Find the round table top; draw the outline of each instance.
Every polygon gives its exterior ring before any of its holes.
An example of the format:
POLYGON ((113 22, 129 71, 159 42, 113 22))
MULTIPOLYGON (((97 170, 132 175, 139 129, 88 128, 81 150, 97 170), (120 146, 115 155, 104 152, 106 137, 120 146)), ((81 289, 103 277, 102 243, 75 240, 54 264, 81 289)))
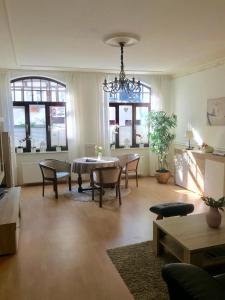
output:
POLYGON ((102 157, 101 159, 97 159, 97 157, 84 157, 76 159, 75 159, 72 164, 72 171, 75 173, 85 174, 86 173, 90 173, 92 169, 99 167, 111 167, 119 165, 119 159, 116 157, 102 157))

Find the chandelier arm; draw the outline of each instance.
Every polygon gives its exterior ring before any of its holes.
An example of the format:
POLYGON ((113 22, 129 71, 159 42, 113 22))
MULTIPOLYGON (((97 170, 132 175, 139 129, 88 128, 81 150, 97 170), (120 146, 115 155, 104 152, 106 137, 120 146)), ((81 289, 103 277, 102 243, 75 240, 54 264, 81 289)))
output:
POLYGON ((117 93, 121 90, 123 90, 129 95, 135 92, 140 92, 141 88, 141 84, 140 81, 136 81, 134 77, 131 80, 127 78, 124 69, 124 48, 127 42, 121 41, 116 44, 120 46, 121 53, 120 55, 121 65, 120 72, 118 77, 119 78, 115 77, 114 81, 108 82, 105 80, 103 84, 103 90, 112 94, 116 94, 117 93))

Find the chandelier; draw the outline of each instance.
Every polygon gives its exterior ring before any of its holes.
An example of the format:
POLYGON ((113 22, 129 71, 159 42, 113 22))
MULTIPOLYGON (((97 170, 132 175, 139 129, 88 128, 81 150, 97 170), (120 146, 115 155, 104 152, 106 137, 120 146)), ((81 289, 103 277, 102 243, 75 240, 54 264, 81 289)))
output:
POLYGON ((119 76, 120 77, 115 77, 114 81, 107 82, 106 78, 103 83, 103 88, 104 92, 107 92, 111 94, 115 94, 120 91, 120 90, 125 92, 129 95, 133 93, 137 93, 141 91, 141 84, 140 80, 136 81, 134 77, 131 80, 127 78, 124 69, 124 63, 123 59, 124 49, 125 46, 130 46, 138 42, 138 37, 133 35, 129 35, 125 34, 127 35, 112 35, 108 37, 105 39, 105 43, 115 47, 120 47, 121 56, 120 54, 121 66, 119 76))

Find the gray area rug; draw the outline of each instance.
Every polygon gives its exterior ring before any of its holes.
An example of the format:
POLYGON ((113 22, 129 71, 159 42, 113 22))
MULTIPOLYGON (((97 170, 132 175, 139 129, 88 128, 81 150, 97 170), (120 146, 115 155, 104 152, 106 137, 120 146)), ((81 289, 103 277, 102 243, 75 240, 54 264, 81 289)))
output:
POLYGON ((145 242, 107 250, 107 252, 113 263, 123 279, 132 294, 136 300, 168 300, 169 298, 167 288, 161 276, 161 269, 163 265, 167 262, 169 258, 163 257, 155 257, 153 252, 152 241, 145 242))
MULTIPOLYGON (((92 195, 91 191, 85 191, 81 193, 78 193, 77 188, 73 188, 71 192, 64 193, 64 196, 67 198, 77 201, 84 202, 88 202, 92 201, 92 195)), ((113 189, 107 188, 106 190, 105 188, 105 193, 103 196, 103 202, 106 201, 111 201, 116 199, 116 193, 115 189, 113 189)), ((125 186, 122 185, 121 188, 121 196, 122 200, 128 195, 129 195, 131 191, 128 187, 126 190, 125 186)), ((99 202, 99 192, 95 190, 95 194, 94 201, 99 202)), ((83 187, 89 187, 86 183, 83 187)))

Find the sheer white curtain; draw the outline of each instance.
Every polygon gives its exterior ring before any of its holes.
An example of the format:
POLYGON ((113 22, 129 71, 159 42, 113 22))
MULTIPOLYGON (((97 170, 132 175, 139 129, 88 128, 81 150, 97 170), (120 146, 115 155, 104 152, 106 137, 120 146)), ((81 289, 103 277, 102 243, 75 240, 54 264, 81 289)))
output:
POLYGON ((104 74, 100 73, 73 72, 73 89, 75 104, 77 108, 77 113, 75 117, 77 123, 79 128, 79 138, 80 154, 81 156, 85 155, 85 145, 97 144, 103 146, 104 150, 104 154, 107 155, 109 151, 108 130, 108 106, 106 97, 104 95, 102 88, 102 83, 104 79, 104 74))
POLYGON ((1 72, 0 70, 0 115, 2 124, 1 125, 1 130, 8 132, 10 137, 11 147, 11 152, 12 172, 12 184, 15 185, 16 179, 16 160, 14 142, 13 118, 13 106, 11 97, 10 82, 10 73, 11 72, 2 70, 1 72))
MULTIPOLYGON (((170 88, 171 80, 169 76, 145 75, 139 75, 137 78, 151 87, 152 96, 151 94, 151 110, 156 111, 164 110, 165 111, 170 113, 171 111, 171 93, 170 88)), ((155 172, 158 168, 158 159, 157 155, 156 155, 150 151, 149 152, 149 174, 154 177, 155 173, 155 172)))

